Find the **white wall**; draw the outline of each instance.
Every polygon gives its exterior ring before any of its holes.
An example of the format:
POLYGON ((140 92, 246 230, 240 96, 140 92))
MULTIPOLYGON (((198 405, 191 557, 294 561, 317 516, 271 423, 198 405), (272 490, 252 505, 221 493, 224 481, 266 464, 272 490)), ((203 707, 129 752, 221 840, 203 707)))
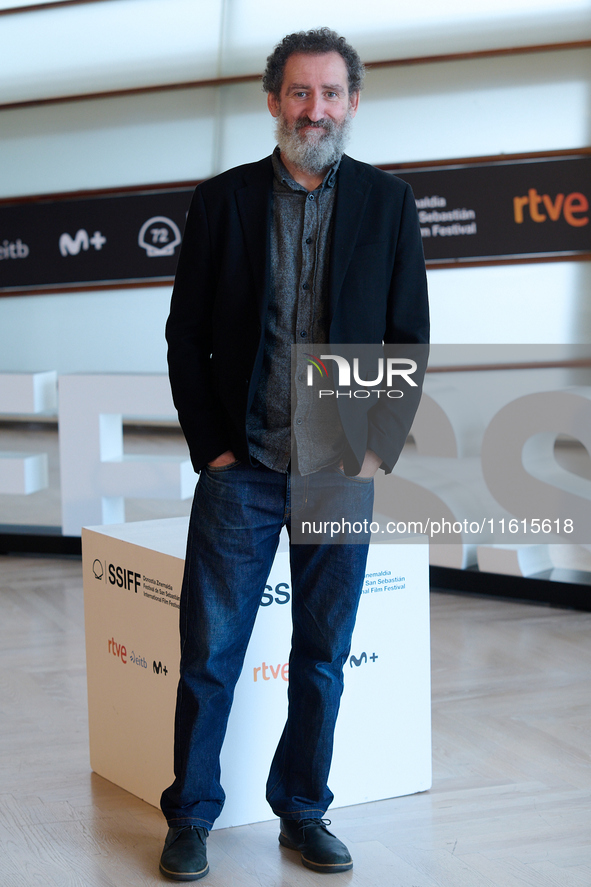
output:
POLYGON ((9 297, 0 300, 0 361, 10 372, 33 372, 51 368, 61 374, 73 372, 82 373, 167 372, 166 345, 163 332, 170 304, 170 287, 147 287, 45 296, 9 297))
MULTIPOLYGON (((274 0, 104 0, 66 7, 40 9, 33 14, 4 15, 1 26, 2 52, 0 59, 0 103, 75 93, 85 93, 226 75, 260 72, 271 47, 290 31, 327 25, 348 36, 366 61, 578 40, 590 35, 589 0, 480 0, 477 4, 470 0, 423 0, 407 3, 378 0, 324 0, 320 9, 317 0, 301 0, 296 4, 279 4, 274 0)), ((17 6, 15 0, 6 0, 1 5, 17 6)))

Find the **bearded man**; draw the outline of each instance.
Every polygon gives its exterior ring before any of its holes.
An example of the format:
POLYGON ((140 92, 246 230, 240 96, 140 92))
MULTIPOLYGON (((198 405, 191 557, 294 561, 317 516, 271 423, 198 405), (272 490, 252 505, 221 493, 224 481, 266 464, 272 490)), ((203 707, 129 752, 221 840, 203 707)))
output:
MULTIPOLYGON (((380 468, 391 472, 409 431, 392 417, 392 404, 378 404, 364 416, 364 429, 353 433, 336 408, 330 418, 310 408, 303 386, 291 377, 292 344, 357 343, 426 343, 428 335, 428 310, 423 254, 415 204, 410 187, 393 176, 345 156, 343 150, 359 101, 364 69, 356 52, 344 39, 326 28, 287 36, 269 57, 263 84, 276 125, 277 148, 270 158, 225 172, 197 187, 187 220, 167 328, 171 387, 195 470, 200 473, 191 516, 181 603, 181 662, 175 726, 175 781, 163 794, 161 806, 170 826, 159 869, 172 880, 195 880, 207 875, 206 838, 224 803, 219 758, 236 683, 283 525, 290 531, 304 479, 321 478, 320 490, 337 488, 351 515, 371 518, 374 473, 380 468)), ((322 873, 347 871, 353 864, 346 846, 327 830, 323 817, 333 798, 327 784, 343 678, 365 571, 367 542, 359 544, 292 544, 290 550, 293 628, 287 721, 270 768, 266 798, 281 821, 279 843, 300 853, 303 865, 322 873)))

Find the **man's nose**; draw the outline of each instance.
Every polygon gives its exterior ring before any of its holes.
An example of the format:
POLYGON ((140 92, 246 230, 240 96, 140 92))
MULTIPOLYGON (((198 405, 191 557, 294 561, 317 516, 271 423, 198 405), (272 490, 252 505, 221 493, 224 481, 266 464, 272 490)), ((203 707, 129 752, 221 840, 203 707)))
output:
POLYGON ((312 122, 317 122, 324 117, 324 103, 321 95, 310 94, 307 110, 307 115, 312 122))

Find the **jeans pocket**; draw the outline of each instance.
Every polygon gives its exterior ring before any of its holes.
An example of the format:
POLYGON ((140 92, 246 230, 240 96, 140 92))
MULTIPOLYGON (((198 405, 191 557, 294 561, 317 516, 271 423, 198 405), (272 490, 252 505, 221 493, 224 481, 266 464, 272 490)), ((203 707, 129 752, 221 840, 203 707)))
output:
POLYGON ((343 469, 337 466, 336 469, 337 472, 348 481, 360 484, 368 484, 373 483, 374 477, 369 477, 349 476, 344 473, 343 469))
POLYGON ((219 466, 206 465, 206 470, 211 473, 218 474, 232 469, 241 464, 238 459, 225 465, 219 466))

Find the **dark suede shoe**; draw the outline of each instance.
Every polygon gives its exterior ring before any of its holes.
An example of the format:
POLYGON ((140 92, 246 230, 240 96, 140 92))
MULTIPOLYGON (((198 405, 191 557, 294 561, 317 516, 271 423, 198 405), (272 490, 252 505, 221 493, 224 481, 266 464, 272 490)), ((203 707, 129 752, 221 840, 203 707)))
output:
POLYGON ((347 847, 327 829, 326 825, 330 825, 330 820, 314 819, 303 819, 298 821, 281 819, 279 841, 281 845, 290 849, 300 851, 303 865, 316 872, 323 873, 331 873, 347 871, 352 868, 353 862, 347 847))
POLYGON ((206 876, 209 870, 206 854, 206 839, 209 833, 205 827, 186 826, 178 828, 169 828, 160 862, 160 872, 169 879, 180 881, 188 881, 197 880, 206 876))

